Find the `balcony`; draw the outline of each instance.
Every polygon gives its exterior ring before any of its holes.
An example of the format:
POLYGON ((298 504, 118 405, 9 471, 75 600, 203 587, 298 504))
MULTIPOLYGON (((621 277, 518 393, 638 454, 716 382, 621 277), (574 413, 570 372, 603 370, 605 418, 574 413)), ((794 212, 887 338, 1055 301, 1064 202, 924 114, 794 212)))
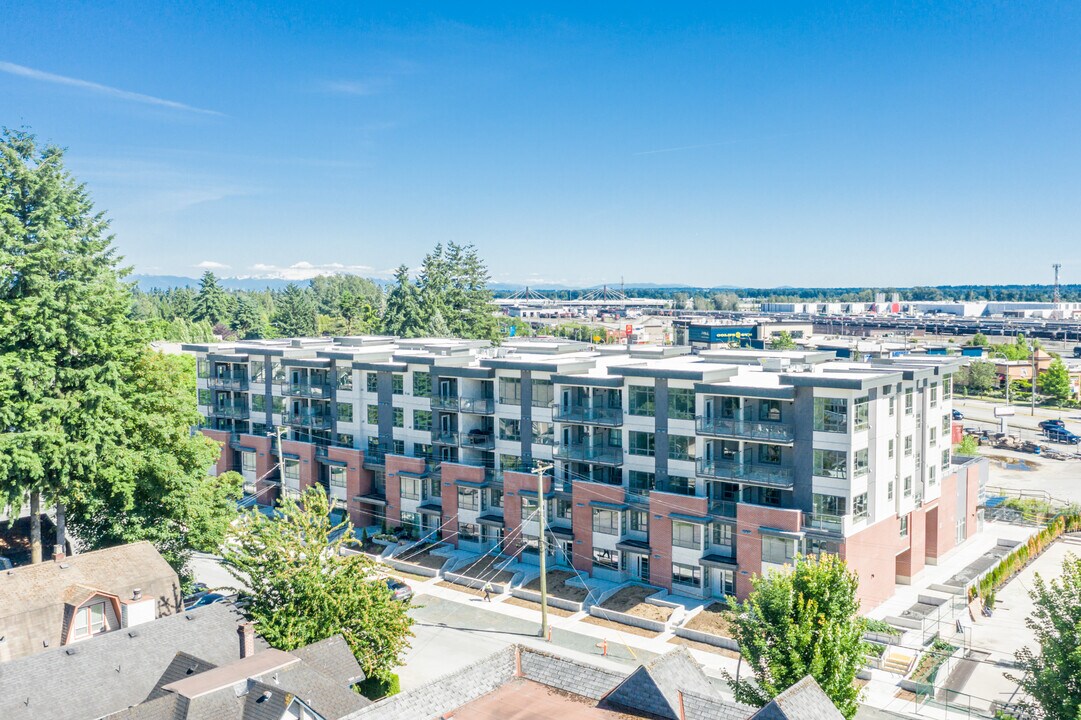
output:
POLYGON ((312 411, 286 412, 282 414, 282 424, 315 429, 329 429, 332 425, 332 419, 329 413, 312 411))
POLYGON ((594 464, 621 466, 623 462, 623 448, 603 445, 569 444, 557 443, 554 447, 554 457, 561 460, 594 464))
POLYGON ((364 450, 363 466, 365 469, 380 468, 384 468, 386 461, 386 455, 389 448, 384 445, 371 445, 364 450))
POLYGON ((431 397, 431 409, 436 410, 456 412, 459 410, 460 400, 457 396, 443 395, 437 395, 431 397))
POLYGON ((211 405, 208 413, 212 417, 245 420, 249 418, 250 411, 247 405, 211 405))
POLYGON ((711 500, 709 504, 709 514, 725 518, 737 518, 737 504, 735 501, 715 500, 711 500))
POLYGON ((459 443, 459 433, 455 432, 447 431, 433 434, 432 440, 433 444, 456 447, 459 443))
POLYGON ((823 531, 835 534, 844 534, 846 516, 842 516, 822 513, 803 513, 803 528, 823 531))
POLYGON ((560 403, 552 404, 553 420, 557 422, 594 425, 612 427, 621 426, 623 422, 622 408, 594 408, 578 405, 564 405, 560 403))
POLYGON ((697 474, 701 477, 724 480, 782 488, 792 488, 794 484, 793 472, 791 467, 780 467, 771 465, 743 463, 723 460, 708 460, 704 458, 699 458, 697 466, 697 474))
MULTIPOLYGON (((458 402, 458 407, 461 412, 473 414, 486 415, 490 415, 494 413, 495 407, 495 402, 493 398, 461 398, 458 402)), ((433 409, 435 401, 433 398, 433 409)))
POLYGON ((246 391, 249 386, 249 380, 247 376, 225 376, 211 377, 207 378, 207 387, 211 389, 237 391, 246 391))
POLYGON ((789 424, 777 422, 756 422, 734 419, 698 417, 696 425, 698 434, 770 443, 789 444, 794 441, 794 434, 793 427, 789 424))
POLYGON ((292 397, 303 397, 321 399, 326 399, 331 397, 332 391, 332 385, 328 382, 311 381, 307 382, 282 382, 280 385, 282 395, 292 397))
POLYGON ((493 450, 495 445, 494 433, 492 431, 476 430, 476 429, 460 435, 460 447, 481 450, 493 450))

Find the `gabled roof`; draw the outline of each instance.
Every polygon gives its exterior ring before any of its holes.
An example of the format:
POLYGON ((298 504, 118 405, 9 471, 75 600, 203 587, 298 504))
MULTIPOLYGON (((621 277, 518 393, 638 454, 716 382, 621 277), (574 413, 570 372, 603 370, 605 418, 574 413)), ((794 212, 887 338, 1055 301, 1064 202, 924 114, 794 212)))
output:
POLYGON ((753 716, 753 720, 843 720, 843 716, 813 678, 809 674, 778 695, 753 716))
POLYGON ((290 652, 309 666, 346 687, 365 680, 365 675, 344 638, 337 635, 290 652))
POLYGON ((62 642, 67 606, 72 603, 79 604, 98 592, 125 600, 131 598, 135 588, 142 590, 144 597, 157 599, 158 615, 178 611, 181 600, 178 576, 149 542, 139 542, 67 557, 63 560, 24 566, 0 573, 0 660, 12 660, 59 646, 62 642))
POLYGON ((640 666, 605 696, 604 701, 608 705, 634 711, 641 711, 672 720, 680 720, 680 692, 691 692, 706 698, 717 698, 716 691, 688 650, 682 647, 657 657, 640 666))
MULTIPOLYGON (((237 626, 244 620, 232 606, 220 603, 163 618, 128 629, 108 633, 65 647, 56 647, 30 656, 0 664, 0 718, 7 720, 77 720, 100 717, 143 702, 153 693, 160 679, 170 678, 191 659, 198 659, 208 667, 225 664, 237 658, 239 653, 237 626), (63 678, 62 692, 58 692, 57 678, 63 678), (184 660, 178 660, 178 650, 185 653, 184 660)), ((256 648, 266 648, 265 642, 256 638, 256 648)))

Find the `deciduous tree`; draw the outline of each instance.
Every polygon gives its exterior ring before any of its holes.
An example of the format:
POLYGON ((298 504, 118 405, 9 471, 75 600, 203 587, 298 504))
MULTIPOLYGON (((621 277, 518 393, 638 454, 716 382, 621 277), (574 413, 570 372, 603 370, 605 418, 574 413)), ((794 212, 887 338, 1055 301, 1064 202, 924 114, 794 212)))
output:
POLYGON ((273 647, 288 651, 341 633, 367 676, 387 679, 399 663, 401 654, 408 646, 412 622, 403 603, 395 602, 372 561, 360 554, 341 555, 341 548, 353 539, 352 527, 346 522, 337 526, 330 520, 330 502, 320 486, 307 489, 299 501, 288 498, 281 504, 281 518, 272 520, 254 510, 243 517, 225 552, 225 564, 233 575, 251 589, 251 600, 244 613, 257 623, 260 635, 273 647))
POLYGON ((1071 383, 1069 371, 1061 358, 1054 358, 1049 365, 1047 370, 1039 374, 1037 386, 1040 393, 1050 396, 1056 400, 1059 405, 1073 398, 1074 394, 1071 383))
POLYGON ((753 681, 743 677, 738 681, 727 672, 723 673, 738 701, 761 707, 809 673, 814 678, 844 716, 850 720, 856 715, 860 693, 854 682, 866 659, 866 648, 862 637, 866 627, 856 597, 858 579, 838 556, 828 554, 820 557, 798 557, 792 572, 774 572, 752 579, 753 591, 745 602, 734 606, 730 619, 744 660, 753 674, 753 681))
POLYGON ((1029 593, 1034 605, 1033 613, 1026 620, 1026 625, 1034 636, 1038 651, 1026 646, 1014 655, 1024 674, 1019 677, 1007 676, 1017 683, 1028 697, 1027 708, 1040 720, 1077 720, 1081 715, 1081 559, 1070 553, 1064 560, 1061 577, 1048 581, 1037 574, 1029 593))

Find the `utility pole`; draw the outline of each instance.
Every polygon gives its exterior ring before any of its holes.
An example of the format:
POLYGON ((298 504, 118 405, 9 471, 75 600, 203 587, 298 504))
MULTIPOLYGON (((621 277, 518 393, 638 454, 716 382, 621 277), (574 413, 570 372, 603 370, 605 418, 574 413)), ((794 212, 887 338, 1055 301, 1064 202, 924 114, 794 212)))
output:
POLYGON ((546 519, 546 502, 544 490, 544 476, 546 471, 552 467, 548 465, 540 465, 535 470, 538 480, 537 492, 538 496, 539 530, 539 550, 541 613, 541 637, 547 639, 549 630, 548 626, 547 603, 546 557, 546 541, 545 532, 547 524, 546 519))
POLYGON ((1036 356, 1037 350, 1035 345, 1032 350, 1032 373, 1030 399, 1030 415, 1034 416, 1035 412, 1035 402, 1037 382, 1037 363, 1036 356))
POLYGON ((1061 267, 1061 263, 1055 263, 1052 265, 1054 272, 1054 278, 1053 301, 1056 304, 1060 302, 1060 295, 1059 272, 1061 267))

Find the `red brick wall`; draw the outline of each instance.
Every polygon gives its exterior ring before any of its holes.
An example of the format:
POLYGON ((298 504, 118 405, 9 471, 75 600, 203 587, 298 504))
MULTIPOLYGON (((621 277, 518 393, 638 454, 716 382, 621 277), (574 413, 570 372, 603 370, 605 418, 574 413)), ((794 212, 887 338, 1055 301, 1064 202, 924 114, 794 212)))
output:
POLYGON ((236 469, 233 465, 232 458, 234 453, 229 447, 230 432, 225 431, 221 431, 209 429, 202 429, 202 434, 220 444, 220 452, 214 467, 213 475, 219 475, 227 471, 236 469))
POLYGON ((310 443, 288 440, 282 440, 281 445, 283 452, 298 455, 300 480, 299 485, 301 492, 317 483, 318 469, 315 459, 316 446, 310 443))
POLYGON ((708 514, 708 498, 689 496, 655 491, 651 491, 649 498, 649 540, 651 548, 650 565, 650 583, 671 590, 672 568, 672 522, 669 514, 674 512, 689 515, 702 516, 708 514))
POLYGON ((897 567, 897 552, 908 545, 907 540, 899 537, 899 519, 895 515, 849 537, 841 546, 841 556, 859 577, 858 598, 863 612, 869 611, 889 598, 895 591, 897 567))
POLYGON ((574 535, 572 562, 573 567, 581 572, 592 573, 592 509, 590 503, 596 501, 620 504, 625 501, 625 491, 623 487, 596 483, 575 481, 572 485, 572 524, 574 535))
POLYGON ((962 441, 964 436, 962 423, 958 422, 952 422, 951 427, 951 444, 955 445, 958 444, 962 441))
MULTIPOLYGON (((510 471, 505 471, 503 480, 504 494, 504 505, 503 509, 505 546, 503 551, 509 555, 517 555, 521 549, 519 533, 521 522, 521 509, 520 490, 537 491, 537 478, 533 474, 510 471)), ((543 487, 546 493, 551 492, 551 479, 546 479, 543 487)))
MULTIPOLYGON (((936 559, 943 556, 956 546, 956 524, 958 517, 958 509, 956 504, 958 475, 955 471, 943 477, 941 483, 941 496, 937 504, 937 512, 928 513, 926 552, 928 558, 936 559)), ((959 510, 964 513, 964 508, 959 510)))
POLYGON ((268 436, 243 434, 239 436, 240 444, 245 447, 250 447, 256 450, 256 490, 259 504, 271 506, 276 505, 280 495, 280 488, 278 484, 280 477, 280 472, 276 469, 271 473, 271 469, 277 465, 277 457, 272 453, 271 440, 268 436))
POLYGON ((986 461, 980 464, 969 466, 966 470, 965 482, 967 483, 966 508, 966 514, 967 518, 965 539, 971 538, 977 531, 977 518, 979 498, 979 484, 981 476, 981 467, 986 468, 986 461))
POLYGON ((327 455, 328 459, 346 463, 346 507, 351 521, 355 527, 364 527, 375 524, 371 506, 354 502, 353 498, 362 494, 362 473, 367 475, 367 487, 363 492, 370 492, 371 479, 369 471, 364 471, 362 466, 363 454, 359 449, 330 447, 327 455))
POLYGON ((442 537, 445 541, 457 546, 458 542, 458 487, 454 481, 459 480, 464 480, 472 482, 482 482, 484 478, 484 468, 462 465, 442 463, 442 512, 441 523, 447 523, 443 526, 442 537))
POLYGON ((404 471, 414 473, 421 473, 424 469, 424 458, 414 458, 387 454, 385 461, 385 491, 387 504, 384 509, 387 523, 390 529, 401 526, 401 481, 398 475, 399 471, 404 471))
MULTIPOLYGON (((914 510, 909 515, 909 522, 908 549, 899 554, 896 561, 896 575, 900 578, 906 578, 910 581, 920 573, 925 568, 926 524, 926 518, 927 506, 914 510)), ((902 539, 902 547, 904 547, 904 539, 902 539)))
POLYGON ((737 507, 736 529, 736 558, 740 568, 735 577, 737 598, 746 598, 751 591, 751 577, 762 573, 761 561, 762 543, 759 528, 766 527, 788 531, 799 532, 801 524, 801 514, 799 510, 775 508, 739 503, 737 507))

